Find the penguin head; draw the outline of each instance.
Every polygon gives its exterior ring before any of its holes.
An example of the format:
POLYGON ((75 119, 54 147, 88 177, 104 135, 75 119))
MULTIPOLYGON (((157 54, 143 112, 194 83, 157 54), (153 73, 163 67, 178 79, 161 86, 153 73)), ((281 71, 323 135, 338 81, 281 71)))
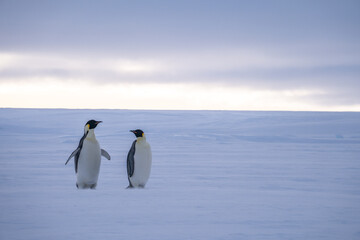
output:
POLYGON ((134 130, 130 130, 130 132, 133 132, 137 138, 140 137, 144 137, 144 132, 142 130, 138 129, 134 130))
POLYGON ((97 125, 103 121, 101 121, 89 120, 85 125, 85 133, 86 133, 91 129, 97 128, 96 127, 97 125))

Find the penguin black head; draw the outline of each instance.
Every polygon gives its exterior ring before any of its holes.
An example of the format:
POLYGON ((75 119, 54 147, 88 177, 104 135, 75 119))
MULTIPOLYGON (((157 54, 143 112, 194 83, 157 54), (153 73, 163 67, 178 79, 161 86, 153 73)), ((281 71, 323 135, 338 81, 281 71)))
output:
POLYGON ((129 131, 134 133, 136 137, 143 137, 144 136, 144 132, 142 130, 138 129, 134 130, 131 130, 129 131))
POLYGON ((92 129, 96 128, 97 125, 103 121, 101 121, 90 120, 86 123, 85 127, 88 129, 92 129))

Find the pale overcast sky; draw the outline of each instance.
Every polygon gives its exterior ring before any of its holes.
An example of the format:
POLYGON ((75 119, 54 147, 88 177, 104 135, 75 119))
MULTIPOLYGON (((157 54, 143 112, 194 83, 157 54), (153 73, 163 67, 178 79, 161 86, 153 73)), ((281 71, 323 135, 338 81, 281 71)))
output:
POLYGON ((360 1, 303 0, 265 1, 149 1, 34 1, 0 0, 0 107, 86 108, 153 109, 285 110, 338 111, 360 111, 360 1))

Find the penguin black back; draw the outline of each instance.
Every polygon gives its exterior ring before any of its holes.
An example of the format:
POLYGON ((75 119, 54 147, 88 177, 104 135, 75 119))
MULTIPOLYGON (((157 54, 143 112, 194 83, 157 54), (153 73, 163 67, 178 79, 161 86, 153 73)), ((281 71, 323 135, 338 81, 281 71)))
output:
POLYGON ((83 144, 84 141, 88 133, 88 132, 84 134, 82 138, 81 138, 79 142, 78 149, 80 149, 80 151, 78 151, 74 157, 75 168, 75 172, 77 173, 78 165, 78 161, 80 154, 83 144))
MULTIPOLYGON (((136 149, 135 148, 137 140, 133 141, 132 145, 128 153, 127 160, 127 169, 128 177, 132 177, 132 176, 134 172, 134 166, 135 162, 134 157, 136 149)), ((144 136, 144 132, 140 129, 135 129, 137 130, 130 130, 130 132, 134 133, 136 137, 142 137, 144 136)))

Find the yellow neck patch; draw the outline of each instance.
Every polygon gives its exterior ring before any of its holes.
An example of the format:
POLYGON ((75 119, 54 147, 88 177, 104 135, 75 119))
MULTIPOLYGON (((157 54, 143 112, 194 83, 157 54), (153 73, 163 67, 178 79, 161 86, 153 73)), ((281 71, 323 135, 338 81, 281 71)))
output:
POLYGON ((91 125, 87 124, 84 129, 84 132, 87 133, 89 131, 90 127, 90 126, 91 125))

